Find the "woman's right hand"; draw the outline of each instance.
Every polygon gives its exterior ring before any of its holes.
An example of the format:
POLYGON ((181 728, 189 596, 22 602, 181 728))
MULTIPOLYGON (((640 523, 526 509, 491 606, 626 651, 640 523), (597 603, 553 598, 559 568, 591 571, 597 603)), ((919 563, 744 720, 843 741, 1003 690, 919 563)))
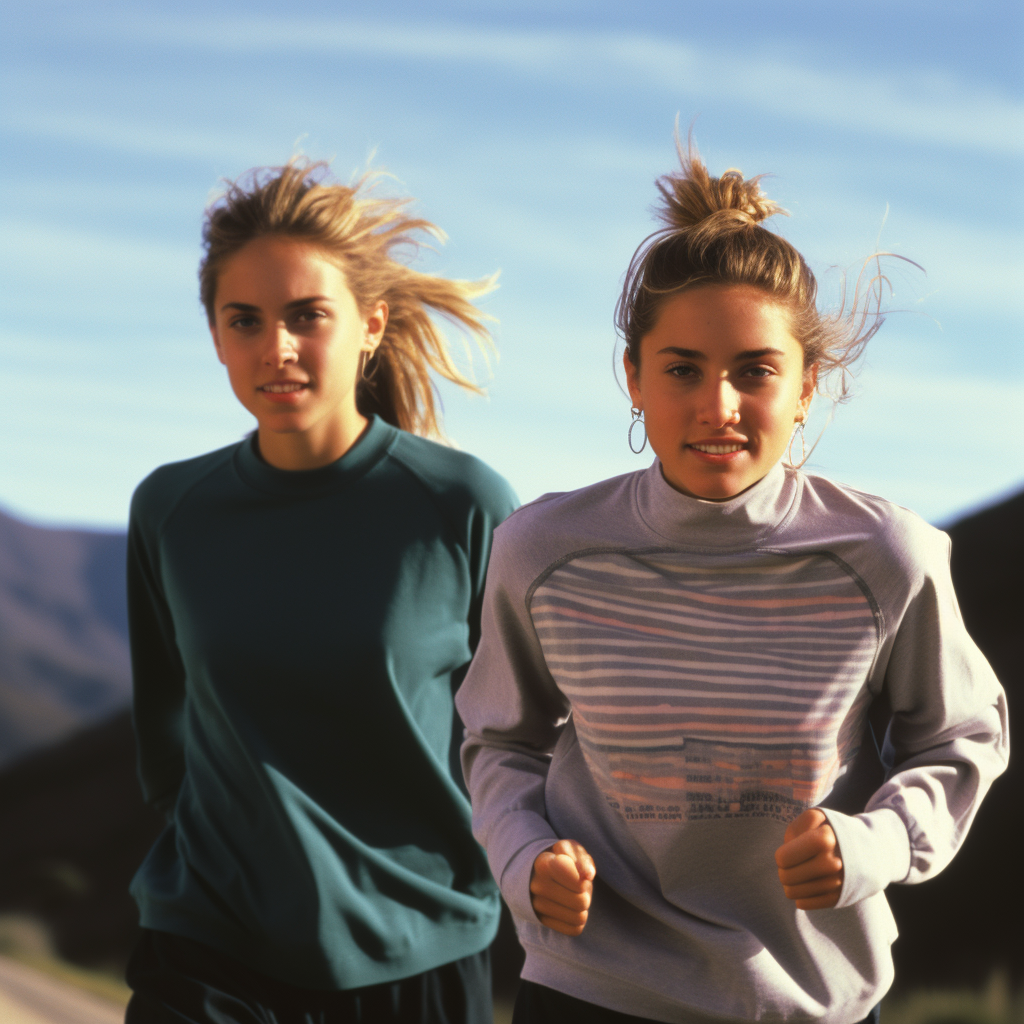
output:
POLYGON ((559 840, 535 859, 530 884, 531 902, 535 913, 542 924, 565 935, 576 936, 582 933, 587 920, 596 870, 593 860, 581 844, 573 840, 559 840))

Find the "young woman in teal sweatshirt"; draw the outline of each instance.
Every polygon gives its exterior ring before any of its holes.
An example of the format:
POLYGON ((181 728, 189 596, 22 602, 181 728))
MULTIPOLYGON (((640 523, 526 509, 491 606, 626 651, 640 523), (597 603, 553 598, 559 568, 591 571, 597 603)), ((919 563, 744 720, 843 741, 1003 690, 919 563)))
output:
POLYGON ((168 823, 132 883, 145 932, 128 968, 128 1022, 358 1021, 472 1024, 491 1020, 488 946, 496 930, 500 902, 483 854, 471 835, 469 803, 451 771, 453 696, 477 643, 483 586, 493 529, 517 504, 507 483, 474 457, 421 436, 437 432, 429 369, 467 388, 430 316, 438 312, 486 340, 480 315, 471 303, 491 282, 454 282, 416 272, 391 256, 433 225, 407 216, 402 202, 375 196, 367 180, 354 188, 328 183, 322 166, 294 162, 233 185, 207 212, 200 289, 216 351, 239 401, 256 418, 256 432, 227 448, 158 469, 139 486, 132 503, 129 542, 129 599, 139 771, 146 798, 165 812, 168 823))

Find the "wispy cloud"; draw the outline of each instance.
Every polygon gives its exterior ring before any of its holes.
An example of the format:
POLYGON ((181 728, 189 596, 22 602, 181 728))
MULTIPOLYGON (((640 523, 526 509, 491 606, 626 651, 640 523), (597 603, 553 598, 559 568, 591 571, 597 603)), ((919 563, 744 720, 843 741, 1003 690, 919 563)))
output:
MULTIPOLYGON (((131 346, 143 326, 149 335, 166 333, 168 324, 180 325, 192 322, 202 330, 195 273, 199 248, 106 230, 85 230, 37 221, 0 222, 5 252, 0 267, 6 286, 3 307, 21 313, 20 318, 44 323, 48 332, 74 330, 78 336, 94 330, 103 345, 116 346, 119 339, 131 346), (36 296, 35 302, 26 303, 26 296, 36 296)), ((33 359, 44 358, 38 345, 30 350, 33 359)))
POLYGON ((995 88, 932 69, 896 68, 884 73, 827 67, 827 60, 797 62, 790 56, 767 55, 762 47, 711 47, 693 40, 667 39, 646 33, 492 28, 339 18, 249 16, 245 18, 152 16, 148 13, 114 19, 71 17, 65 25, 68 32, 107 46, 117 39, 135 45, 226 54, 356 55, 374 59, 382 69, 388 59, 427 61, 440 68, 464 64, 592 91, 647 89, 679 99, 732 100, 749 109, 876 136, 1006 155, 1024 153, 1024 102, 995 88))
POLYGON ((206 165, 212 161, 233 167, 249 159, 253 149, 253 138, 249 134, 181 127, 167 122, 166 117, 155 117, 150 121, 113 114, 71 109, 57 110, 53 104, 20 105, 9 107, 0 119, 0 126, 6 132, 62 143, 71 143, 91 149, 111 151, 150 158, 199 161, 206 165))
POLYGON ((925 366, 913 376, 904 370, 867 368, 859 379, 857 394, 849 406, 841 409, 824 436, 809 468, 910 507, 933 522, 946 521, 956 510, 977 504, 983 495, 1006 494, 1021 488, 1021 464, 1011 453, 1019 451, 1024 439, 1024 420, 1017 410, 1024 409, 1024 382, 1013 378, 1001 380, 964 372, 953 377, 930 374, 925 366), (982 457, 974 440, 979 410, 998 410, 999 457, 982 457))

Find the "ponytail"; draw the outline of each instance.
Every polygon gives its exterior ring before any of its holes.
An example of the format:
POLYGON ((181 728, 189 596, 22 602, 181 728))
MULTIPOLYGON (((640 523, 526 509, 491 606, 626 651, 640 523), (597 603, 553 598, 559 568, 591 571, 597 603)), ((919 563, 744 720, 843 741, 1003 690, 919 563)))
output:
POLYGON ((879 257, 892 254, 878 253, 866 259, 850 304, 844 298, 839 310, 822 314, 816 306, 817 282, 805 260, 790 242, 763 226, 765 219, 787 212, 763 194, 759 176, 745 180, 739 170, 730 169, 717 178, 710 175, 690 138, 685 152, 677 135, 676 140, 681 169, 657 179, 656 185, 662 200, 655 213, 664 226, 643 240, 630 262, 615 313, 616 326, 625 343, 627 358, 639 367, 641 339, 652 330, 667 297, 697 286, 717 284, 749 285, 764 291, 788 310, 794 335, 803 348, 805 368, 817 364, 819 386, 840 402, 848 396, 850 369, 885 319, 881 310, 882 288, 889 283, 879 267, 879 257), (868 267, 879 269, 865 284, 863 280, 868 267))

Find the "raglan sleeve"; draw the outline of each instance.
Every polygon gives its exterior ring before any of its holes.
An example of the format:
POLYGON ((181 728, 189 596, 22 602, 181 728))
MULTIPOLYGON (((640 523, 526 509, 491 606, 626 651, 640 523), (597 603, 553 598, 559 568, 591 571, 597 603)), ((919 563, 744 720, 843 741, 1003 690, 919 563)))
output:
POLYGON ((480 463, 477 467, 477 479, 468 524, 468 543, 472 598, 469 613, 469 639, 470 649, 475 651, 480 639, 480 624, 486 577, 490 562, 494 531, 518 508, 520 502, 510 484, 501 476, 480 463))
POLYGON ((913 581, 897 620, 888 627, 894 631, 884 667, 883 691, 892 712, 880 751, 887 776, 868 801, 862 814, 848 815, 823 808, 835 832, 844 864, 844 881, 838 906, 848 906, 880 891, 892 882, 917 883, 934 876, 950 862, 963 840, 987 790, 1008 762, 1008 725, 1005 693, 990 666, 967 632, 956 600, 949 568, 949 537, 924 525, 925 535, 915 540, 913 581))
POLYGON ((128 612, 133 684, 133 718, 138 754, 138 772, 145 800, 165 814, 169 814, 184 774, 182 723, 185 695, 185 669, 176 644, 173 620, 161 580, 157 519, 153 514, 150 491, 144 481, 133 497, 129 525, 127 567, 128 612))
POLYGON ((474 834, 486 850, 492 871, 514 916, 535 920, 528 892, 534 858, 558 839, 545 816, 545 783, 552 753, 568 715, 569 705, 550 677, 527 607, 529 562, 516 542, 515 532, 506 527, 496 530, 482 607, 480 642, 466 678, 457 695, 457 706, 466 730, 461 752, 463 770, 472 801, 474 834))

